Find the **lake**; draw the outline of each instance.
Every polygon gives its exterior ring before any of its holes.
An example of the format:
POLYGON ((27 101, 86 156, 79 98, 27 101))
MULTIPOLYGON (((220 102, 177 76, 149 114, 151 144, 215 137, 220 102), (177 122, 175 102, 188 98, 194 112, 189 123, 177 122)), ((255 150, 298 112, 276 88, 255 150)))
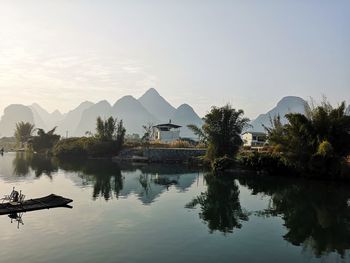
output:
POLYGON ((0 159, 0 195, 9 194, 13 187, 24 192, 27 199, 39 197, 54 193, 74 200, 72 209, 58 208, 17 214, 17 220, 6 215, 0 216, 0 262, 134 262, 321 262, 350 262, 350 186, 339 183, 254 175, 242 172, 223 178, 213 177, 210 173, 175 165, 141 165, 135 166, 114 163, 108 160, 68 161, 59 161, 26 154, 6 153, 0 159))

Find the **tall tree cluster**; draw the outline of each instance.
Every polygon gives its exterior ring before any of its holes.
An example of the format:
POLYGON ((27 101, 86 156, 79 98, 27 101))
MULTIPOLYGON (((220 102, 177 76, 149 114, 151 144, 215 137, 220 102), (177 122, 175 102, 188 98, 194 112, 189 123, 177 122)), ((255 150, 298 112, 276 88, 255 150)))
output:
POLYGON ((286 115, 288 123, 283 126, 278 118, 274 118, 274 124, 272 128, 267 128, 269 142, 279 149, 286 161, 292 166, 303 174, 318 176, 334 177, 341 175, 342 164, 350 153, 350 117, 346 113, 346 106, 344 102, 334 108, 328 101, 324 100, 319 106, 307 105, 305 114, 291 113, 286 115))

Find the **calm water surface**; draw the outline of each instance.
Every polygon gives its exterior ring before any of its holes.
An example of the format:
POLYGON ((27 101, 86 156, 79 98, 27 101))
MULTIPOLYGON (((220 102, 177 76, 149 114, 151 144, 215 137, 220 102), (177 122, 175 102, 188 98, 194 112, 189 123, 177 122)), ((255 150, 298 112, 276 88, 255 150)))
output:
POLYGON ((228 179, 214 178, 207 173, 180 166, 126 166, 103 160, 63 162, 32 156, 7 153, 0 158, 0 194, 8 194, 14 186, 25 193, 28 199, 55 193, 73 199, 73 209, 61 208, 24 213, 21 219, 24 224, 6 216, 0 216, 0 262, 204 262, 350 262, 350 187, 342 184, 271 177, 262 177, 240 174, 228 179))

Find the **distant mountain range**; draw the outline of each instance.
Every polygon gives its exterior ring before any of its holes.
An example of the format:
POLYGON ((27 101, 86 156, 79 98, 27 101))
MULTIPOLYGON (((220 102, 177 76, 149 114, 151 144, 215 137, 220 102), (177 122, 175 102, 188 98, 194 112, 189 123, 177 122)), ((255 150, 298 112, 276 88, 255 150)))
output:
POLYGON ((264 127, 271 127, 271 121, 275 116, 279 115, 283 124, 287 123, 287 119, 285 117, 286 114, 291 113, 305 113, 305 107, 307 102, 303 99, 299 97, 292 96, 288 96, 281 99, 273 109, 264 114, 260 114, 255 120, 251 121, 251 126, 248 130, 259 132, 263 132, 265 131, 264 127))
POLYGON ((51 113, 48 112, 39 105, 35 103, 29 106, 14 104, 5 108, 4 113, 0 121, 0 137, 5 137, 13 136, 16 122, 23 121, 32 123, 38 128, 42 128, 47 130, 57 126, 57 133, 63 136, 69 135, 70 136, 82 136, 89 132, 95 133, 96 121, 96 117, 108 118, 110 115, 123 121, 128 134, 137 133, 141 135, 144 133, 142 126, 150 123, 155 124, 171 122, 182 126, 180 136, 183 137, 195 137, 193 133, 186 127, 189 124, 195 124, 201 126, 203 123, 202 119, 197 115, 191 106, 187 104, 183 104, 177 108, 174 107, 161 96, 153 87, 138 99, 131 96, 124 96, 112 105, 108 102, 104 100, 95 104, 87 101, 82 103, 76 108, 65 114, 63 114, 57 110, 51 113))
MULTIPOLYGON (((144 132, 142 126, 150 123, 155 124, 171 122, 182 126, 180 136, 190 138, 195 138, 194 134, 187 128, 188 123, 203 126, 203 121, 196 113, 191 106, 187 104, 183 104, 176 108, 174 107, 155 90, 151 88, 138 99, 131 96, 124 96, 112 105, 108 102, 104 100, 94 104, 87 101, 82 103, 76 108, 67 113, 63 114, 57 110, 50 113, 37 104, 27 106, 16 104, 10 105, 4 109, 4 114, 0 121, 0 137, 13 136, 16 122, 23 121, 33 123, 37 127, 47 130, 57 126, 57 133, 65 137, 68 131, 68 136, 83 136, 88 132, 95 133, 96 118, 99 116, 106 118, 110 116, 123 120, 125 126, 128 134, 136 133, 142 135, 144 132)), ((287 122, 285 115, 289 113, 304 113, 305 106, 307 102, 302 98, 293 96, 288 96, 281 99, 273 109, 251 121, 251 127, 247 130, 261 132, 265 131, 263 126, 267 127, 271 126, 271 119, 280 114, 282 124, 287 122)), ((347 112, 350 116, 350 106, 348 106, 347 112)))

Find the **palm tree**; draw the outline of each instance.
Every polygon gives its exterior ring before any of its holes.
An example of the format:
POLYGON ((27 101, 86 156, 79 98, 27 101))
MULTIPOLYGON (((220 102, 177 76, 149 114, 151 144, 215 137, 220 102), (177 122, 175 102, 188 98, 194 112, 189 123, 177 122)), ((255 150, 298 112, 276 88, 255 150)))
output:
POLYGON ((202 129, 208 141, 208 145, 207 156, 210 160, 214 160, 216 158, 226 156, 230 157, 234 157, 243 143, 241 136, 242 131, 249 125, 249 119, 243 117, 245 111, 241 110, 237 110, 231 107, 232 106, 228 104, 222 107, 212 107, 211 111, 203 118, 205 122, 202 129))
POLYGON ((15 133, 15 137, 17 142, 20 146, 22 148, 24 144, 26 144, 31 137, 34 131, 34 125, 28 122, 24 122, 23 121, 16 123, 15 133))

